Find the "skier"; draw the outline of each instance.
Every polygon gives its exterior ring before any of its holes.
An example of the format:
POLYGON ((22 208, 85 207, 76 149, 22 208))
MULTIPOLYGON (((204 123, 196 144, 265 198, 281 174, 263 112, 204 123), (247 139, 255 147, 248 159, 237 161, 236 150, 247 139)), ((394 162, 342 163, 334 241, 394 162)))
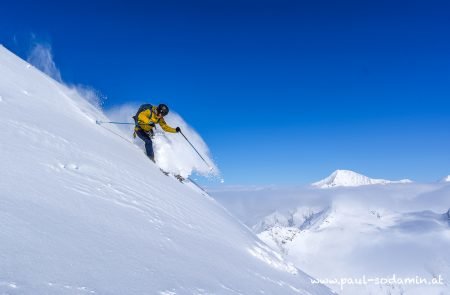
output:
POLYGON ((153 127, 159 124, 163 130, 167 132, 174 133, 181 132, 180 127, 173 128, 168 125, 165 121, 163 117, 169 113, 169 109, 167 105, 163 104, 159 104, 158 106, 153 106, 149 104, 143 104, 139 109, 136 114, 133 118, 135 121, 136 127, 133 136, 136 137, 136 135, 145 142, 145 147, 147 156, 155 163, 152 141, 151 139, 154 135, 153 131, 153 127))

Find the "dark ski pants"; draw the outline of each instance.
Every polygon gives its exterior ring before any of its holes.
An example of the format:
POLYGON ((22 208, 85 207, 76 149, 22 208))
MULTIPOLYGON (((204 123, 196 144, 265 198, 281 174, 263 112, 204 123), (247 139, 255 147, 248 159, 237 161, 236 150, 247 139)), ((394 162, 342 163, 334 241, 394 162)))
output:
POLYGON ((144 141, 145 145, 146 153, 149 158, 154 162, 155 162, 152 141, 148 133, 140 129, 136 131, 136 135, 141 139, 144 141))

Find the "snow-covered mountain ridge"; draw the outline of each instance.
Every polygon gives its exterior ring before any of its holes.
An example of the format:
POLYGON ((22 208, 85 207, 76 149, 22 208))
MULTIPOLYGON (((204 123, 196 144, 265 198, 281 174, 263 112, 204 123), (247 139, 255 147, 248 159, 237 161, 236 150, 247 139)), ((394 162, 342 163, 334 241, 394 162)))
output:
POLYGON ((266 245, 211 198, 161 173, 140 148, 118 136, 120 130, 110 127, 116 134, 110 132, 95 123, 96 119, 107 120, 103 113, 85 101, 79 94, 56 82, 0 46, 0 212, 0 294, 222 294, 330 294, 329 289, 319 285, 312 285, 309 276, 294 267, 266 245))
POLYGON ((373 179, 353 171, 347 170, 335 170, 331 175, 324 179, 314 183, 313 182, 312 186, 322 188, 343 187, 369 185, 378 184, 407 183, 413 182, 411 180, 405 179, 397 181, 393 181, 382 179, 373 179))
POLYGON ((301 230, 313 228, 314 226, 319 225, 324 221, 330 212, 331 208, 298 207, 294 210, 290 210, 284 213, 277 211, 265 217, 251 228, 257 233, 259 233, 268 230, 275 227, 286 227, 297 228, 301 230))

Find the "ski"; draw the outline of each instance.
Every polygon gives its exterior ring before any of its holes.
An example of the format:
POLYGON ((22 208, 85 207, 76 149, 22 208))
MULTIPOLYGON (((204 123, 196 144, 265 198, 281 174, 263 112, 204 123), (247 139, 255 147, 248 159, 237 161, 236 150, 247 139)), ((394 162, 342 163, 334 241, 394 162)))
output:
POLYGON ((168 176, 172 176, 176 179, 182 183, 185 183, 186 180, 187 179, 178 174, 174 174, 164 170, 160 168, 160 170, 164 175, 168 176))
POLYGON ((186 180, 186 178, 185 178, 178 174, 179 175, 174 175, 174 177, 182 183, 184 183, 186 180))

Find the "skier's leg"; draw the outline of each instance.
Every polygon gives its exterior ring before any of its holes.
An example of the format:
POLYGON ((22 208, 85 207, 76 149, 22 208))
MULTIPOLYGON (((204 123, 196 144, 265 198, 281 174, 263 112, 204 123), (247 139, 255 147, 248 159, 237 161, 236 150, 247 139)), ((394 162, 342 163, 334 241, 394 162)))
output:
POLYGON ((155 162, 154 155, 153 147, 152 145, 152 141, 148 134, 142 130, 137 130, 139 131, 136 131, 137 136, 143 140, 145 144, 146 153, 149 158, 154 162, 155 162))

